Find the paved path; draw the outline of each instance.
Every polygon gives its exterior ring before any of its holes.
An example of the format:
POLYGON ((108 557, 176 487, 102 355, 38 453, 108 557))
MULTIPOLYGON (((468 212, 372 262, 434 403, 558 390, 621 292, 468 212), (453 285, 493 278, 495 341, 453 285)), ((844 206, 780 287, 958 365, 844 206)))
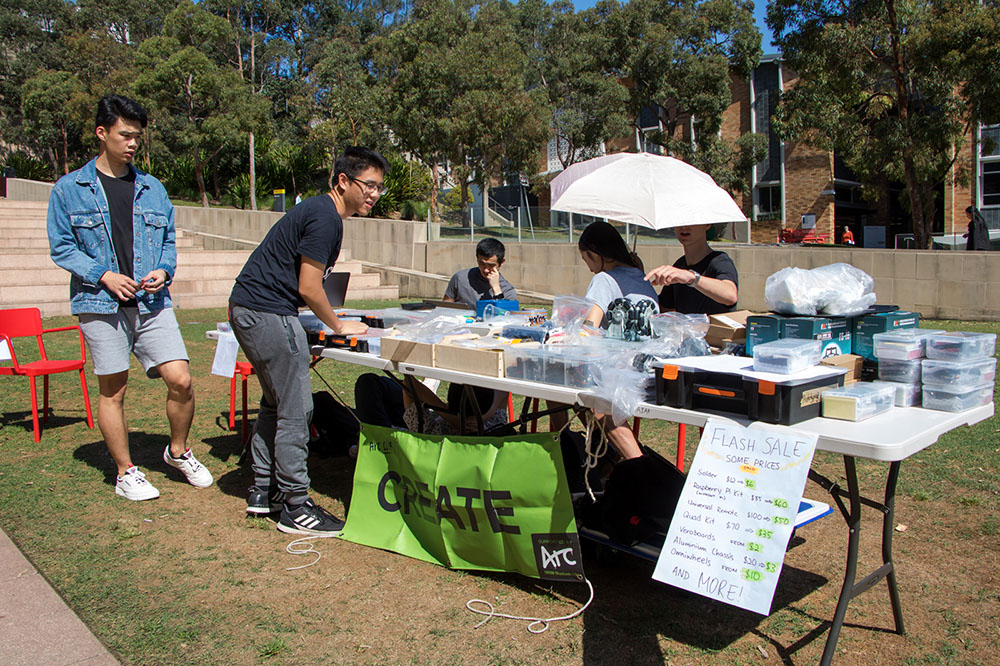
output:
POLYGON ((97 639, 6 535, 0 529, 0 664, 8 664, 12 666, 42 664, 49 666, 115 666, 120 664, 97 639))

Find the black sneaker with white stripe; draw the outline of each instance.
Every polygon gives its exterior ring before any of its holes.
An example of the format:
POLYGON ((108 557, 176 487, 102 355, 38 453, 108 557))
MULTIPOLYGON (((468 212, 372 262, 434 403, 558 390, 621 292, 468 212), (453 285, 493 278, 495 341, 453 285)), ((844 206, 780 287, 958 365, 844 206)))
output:
POLYGON ((284 504, 277 526, 279 531, 292 534, 314 534, 328 536, 338 536, 342 531, 345 523, 316 504, 312 500, 307 498, 303 504, 294 507, 284 504))
POLYGON ((284 494, 276 489, 263 489, 253 485, 249 490, 247 502, 247 513, 259 515, 266 515, 281 511, 283 507, 284 494))

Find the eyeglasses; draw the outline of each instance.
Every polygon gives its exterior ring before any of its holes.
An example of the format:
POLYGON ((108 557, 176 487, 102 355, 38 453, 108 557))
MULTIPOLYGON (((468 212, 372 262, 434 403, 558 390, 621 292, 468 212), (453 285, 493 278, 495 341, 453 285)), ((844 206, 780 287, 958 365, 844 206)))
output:
POLYGON ((363 181, 354 177, 348 176, 350 180, 359 184, 365 192, 375 193, 380 197, 385 194, 388 188, 386 187, 384 183, 379 183, 375 181, 363 181))

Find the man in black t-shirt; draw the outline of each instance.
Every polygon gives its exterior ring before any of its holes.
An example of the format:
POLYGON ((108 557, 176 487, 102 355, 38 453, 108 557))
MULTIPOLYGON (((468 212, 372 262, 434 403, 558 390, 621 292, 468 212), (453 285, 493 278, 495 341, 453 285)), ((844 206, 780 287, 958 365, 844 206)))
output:
POLYGON ((367 148, 351 147, 337 160, 329 193, 304 200, 276 222, 240 272, 230 298, 229 318, 234 334, 254 368, 262 389, 259 414, 250 444, 254 483, 249 492, 247 511, 256 515, 281 511, 277 528, 286 533, 336 535, 342 530, 343 522, 314 503, 307 495, 310 483, 307 467, 309 428, 313 408, 309 373, 310 349, 298 317, 298 307, 308 306, 317 317, 337 334, 356 335, 368 329, 363 323, 339 320, 328 301, 322 285, 324 275, 336 262, 343 239, 343 218, 369 212, 384 191, 384 179, 389 167, 383 156, 367 148))
POLYGON ((738 275, 735 265, 726 253, 712 250, 707 241, 707 233, 711 224, 676 227, 676 235, 684 250, 684 254, 671 266, 661 266, 648 272, 645 279, 655 286, 663 286, 659 296, 660 312, 673 310, 685 314, 717 314, 732 311, 738 299, 738 275))

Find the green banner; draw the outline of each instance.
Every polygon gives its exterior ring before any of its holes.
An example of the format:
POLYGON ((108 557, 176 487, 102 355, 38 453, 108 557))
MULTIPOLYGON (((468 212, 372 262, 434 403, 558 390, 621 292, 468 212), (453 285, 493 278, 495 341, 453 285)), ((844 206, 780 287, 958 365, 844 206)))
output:
POLYGON ((362 427, 350 509, 342 538, 360 544, 377 547, 452 568, 516 572, 551 580, 583 580, 583 567, 575 521, 558 439, 551 433, 512 436, 504 438, 436 436, 366 425, 362 427))

